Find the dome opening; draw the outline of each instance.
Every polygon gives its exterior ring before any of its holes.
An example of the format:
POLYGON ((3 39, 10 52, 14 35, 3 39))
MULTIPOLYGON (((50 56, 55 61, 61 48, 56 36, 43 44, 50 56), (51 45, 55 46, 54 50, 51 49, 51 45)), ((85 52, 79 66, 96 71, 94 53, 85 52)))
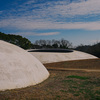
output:
POLYGON ((73 50, 65 49, 33 49, 35 50, 30 50, 27 52, 48 52, 51 53, 49 52, 56 53, 68 53, 73 52, 73 50))

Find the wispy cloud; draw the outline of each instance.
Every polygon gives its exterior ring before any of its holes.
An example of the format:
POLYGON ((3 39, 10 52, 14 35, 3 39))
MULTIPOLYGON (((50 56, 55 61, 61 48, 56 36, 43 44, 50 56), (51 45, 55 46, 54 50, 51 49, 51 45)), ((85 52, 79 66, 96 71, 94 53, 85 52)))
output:
POLYGON ((78 3, 74 2, 70 3, 71 4, 66 5, 66 3, 62 5, 55 5, 54 7, 58 14, 59 12, 62 16, 63 15, 67 17, 70 16, 83 15, 96 14, 100 14, 100 8, 99 10, 100 6, 100 1, 98 0, 90 0, 84 1, 86 0, 80 0, 83 2, 76 2, 78 3))
POLYGON ((46 36, 57 35, 61 33, 59 32, 52 32, 42 33, 30 32, 19 32, 15 33, 10 33, 13 34, 17 34, 27 36, 27 35, 30 36, 46 36))
POLYGON ((0 14, 4 13, 2 12, 4 11, 0 11, 0 14))
POLYGON ((62 20, 67 21, 67 18, 72 18, 78 16, 76 17, 80 18, 80 16, 87 15, 87 17, 92 16, 90 15, 95 15, 93 16, 100 14, 100 1, 98 0, 78 0, 71 2, 73 0, 67 0, 69 1, 63 0, 61 1, 54 2, 56 1, 48 2, 40 4, 33 5, 33 7, 35 7, 38 9, 32 9, 32 13, 31 14, 33 13, 34 14, 33 17, 36 18, 36 17, 40 19, 42 19, 56 21, 62 20))
MULTIPOLYGON (((36 1, 38 0, 28 0, 30 1, 26 2, 22 5, 18 6, 18 8, 17 10, 13 10, 13 12, 9 11, 7 11, 7 12, 9 16, 5 15, 4 19, 0 20, 0 28, 13 29, 17 30, 21 30, 25 31, 26 30, 30 31, 36 29, 77 29, 94 30, 100 30, 100 23, 99 18, 97 21, 91 22, 86 22, 84 19, 84 22, 76 22, 72 20, 75 18, 76 18, 76 16, 80 19, 81 17, 79 16, 87 15, 87 19, 90 15, 95 15, 93 16, 100 14, 100 0, 65 0, 59 0, 55 2, 55 0, 53 1, 44 2, 40 3, 37 4, 36 1), (70 22, 69 23, 68 18, 72 18, 70 22)), ((46 35, 46 33, 44 33, 40 35, 46 35)))
POLYGON ((25 19, 9 19, 7 20, 8 19, 0 21, 0 27, 3 28, 11 29, 18 30, 30 30, 31 31, 35 29, 39 30, 40 29, 77 29, 92 30, 100 30, 100 22, 72 22, 74 23, 70 22, 69 23, 63 22, 58 22, 44 21, 37 21, 29 20, 29 21, 25 19))
MULTIPOLYGON (((66 18, 68 18, 76 16, 85 15, 89 15, 100 14, 100 1, 98 0, 61 0, 63 1, 59 0, 55 2, 55 0, 54 1, 50 1, 42 3, 37 3, 36 0, 29 0, 28 2, 23 3, 23 5, 19 5, 16 11, 16 9, 14 10, 13 8, 14 13, 9 11, 7 13, 11 12, 10 13, 10 16, 12 13, 13 18, 15 13, 15 16, 19 17, 20 14, 20 17, 26 17, 34 19, 44 19, 46 20, 59 21, 57 20, 63 17, 63 19, 62 20, 66 18), (19 11, 24 11, 22 12, 19 11)), ((37 0, 38 1, 40 0, 37 0)))
POLYGON ((50 32, 46 33, 42 33, 36 34, 33 35, 40 36, 47 36, 54 35, 58 35, 60 33, 58 32, 50 32))
POLYGON ((22 5, 27 5, 25 6, 32 4, 36 2, 36 0, 29 0, 22 5))

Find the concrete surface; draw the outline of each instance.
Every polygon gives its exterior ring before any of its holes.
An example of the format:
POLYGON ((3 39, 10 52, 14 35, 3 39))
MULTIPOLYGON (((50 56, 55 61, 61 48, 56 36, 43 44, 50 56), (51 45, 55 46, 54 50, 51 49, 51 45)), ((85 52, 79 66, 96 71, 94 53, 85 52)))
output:
POLYGON ((0 90, 12 89, 25 87, 28 86, 37 84, 43 81, 48 78, 49 74, 49 73, 46 69, 41 63, 41 62, 36 59, 36 58, 26 51, 14 45, 0 40, 0 90))
POLYGON ((67 61, 76 60, 89 59, 93 59, 98 58, 90 54, 78 51, 73 50, 75 51, 72 52, 62 53, 57 52, 59 53, 55 52, 57 53, 53 52, 28 52, 31 54, 41 61, 43 64, 48 63, 56 62, 67 61))

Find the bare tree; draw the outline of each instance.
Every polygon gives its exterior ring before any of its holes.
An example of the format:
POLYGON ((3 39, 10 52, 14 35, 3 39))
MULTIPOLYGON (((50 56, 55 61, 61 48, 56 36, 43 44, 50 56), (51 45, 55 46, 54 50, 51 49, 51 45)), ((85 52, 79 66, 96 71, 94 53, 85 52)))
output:
POLYGON ((63 49, 71 48, 72 47, 72 43, 71 43, 67 40, 63 39, 59 40, 52 39, 54 40, 36 40, 34 44, 37 45, 38 45, 42 48, 65 48, 63 49))

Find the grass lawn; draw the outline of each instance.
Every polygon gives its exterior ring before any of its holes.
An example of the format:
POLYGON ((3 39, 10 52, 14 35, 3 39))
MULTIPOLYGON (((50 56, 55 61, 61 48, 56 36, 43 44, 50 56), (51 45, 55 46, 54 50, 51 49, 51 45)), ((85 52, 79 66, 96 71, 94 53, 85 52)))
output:
POLYGON ((51 67, 55 69, 60 68, 65 68, 67 67, 71 69, 75 68, 82 69, 80 68, 86 69, 90 69, 95 70, 93 69, 100 70, 100 59, 95 59, 93 60, 87 60, 75 61, 61 62, 59 63, 45 64, 46 68, 47 67, 50 73, 50 77, 48 79, 41 83, 37 85, 28 87, 21 89, 10 90, 2 91, 0 93, 0 100, 100 100, 100 72, 92 71, 86 72, 88 71, 72 70, 54 70, 49 69, 51 67))

